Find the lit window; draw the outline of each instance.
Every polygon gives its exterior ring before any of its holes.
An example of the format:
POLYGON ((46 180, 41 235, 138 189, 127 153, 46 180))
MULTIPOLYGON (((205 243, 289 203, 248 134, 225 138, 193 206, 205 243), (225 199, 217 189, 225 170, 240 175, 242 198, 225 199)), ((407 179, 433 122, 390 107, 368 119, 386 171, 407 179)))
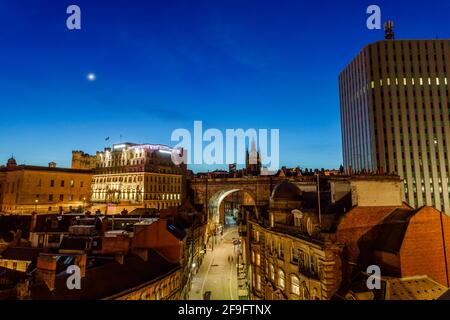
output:
POLYGON ((279 242, 278 249, 278 258, 283 260, 284 258, 284 247, 282 242, 279 242))
POLYGON ((283 270, 279 270, 278 273, 278 285, 280 289, 284 289, 285 287, 285 274, 283 270))
POLYGON ((298 277, 294 275, 292 275, 291 278, 291 292, 296 295, 299 296, 300 294, 300 282, 298 277))

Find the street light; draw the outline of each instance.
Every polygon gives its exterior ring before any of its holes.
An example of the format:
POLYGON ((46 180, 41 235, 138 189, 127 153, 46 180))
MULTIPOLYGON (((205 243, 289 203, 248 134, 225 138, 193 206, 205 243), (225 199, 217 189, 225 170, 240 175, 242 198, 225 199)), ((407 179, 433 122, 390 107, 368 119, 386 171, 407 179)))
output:
POLYGON ((39 201, 37 198, 35 201, 35 211, 37 214, 37 206, 39 201))

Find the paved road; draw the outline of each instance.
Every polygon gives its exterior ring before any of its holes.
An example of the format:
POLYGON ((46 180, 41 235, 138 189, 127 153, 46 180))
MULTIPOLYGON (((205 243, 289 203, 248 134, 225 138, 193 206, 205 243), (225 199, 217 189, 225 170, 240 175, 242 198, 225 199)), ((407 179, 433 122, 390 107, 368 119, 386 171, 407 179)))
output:
POLYGON ((237 289, 236 258, 234 251, 233 238, 238 238, 238 234, 237 227, 232 227, 224 231, 223 241, 218 240, 218 244, 214 246, 214 250, 209 249, 205 256, 201 267, 197 275, 193 278, 191 290, 189 296, 189 300, 203 300, 203 294, 210 290, 211 294, 210 300, 238 300, 237 289), (233 262, 228 261, 228 256, 233 256, 233 262))

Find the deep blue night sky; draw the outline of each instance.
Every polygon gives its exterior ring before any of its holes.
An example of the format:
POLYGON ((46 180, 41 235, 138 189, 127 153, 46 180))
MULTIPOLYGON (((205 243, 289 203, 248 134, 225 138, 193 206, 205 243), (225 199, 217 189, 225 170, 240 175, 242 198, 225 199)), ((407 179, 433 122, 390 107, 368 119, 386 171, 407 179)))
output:
POLYGON ((193 129, 193 120, 202 120, 205 128, 280 128, 281 165, 313 167, 337 167, 342 163, 338 86, 338 74, 364 45, 384 38, 382 31, 371 31, 366 28, 366 7, 377 3, 382 9, 382 21, 395 20, 397 38, 450 38, 450 0, 410 1, 327 1, 195 0, 124 1, 0 0, 0 160, 3 164, 13 153, 19 163, 42 165, 54 160, 61 166, 70 166, 71 151, 77 148, 92 153, 120 140, 120 134, 123 141, 171 144, 170 135, 175 128, 193 129), (82 14, 82 31, 69 31, 66 27, 66 7, 71 4, 80 5, 82 14), (87 81, 86 76, 91 71, 98 77, 94 82, 87 81))

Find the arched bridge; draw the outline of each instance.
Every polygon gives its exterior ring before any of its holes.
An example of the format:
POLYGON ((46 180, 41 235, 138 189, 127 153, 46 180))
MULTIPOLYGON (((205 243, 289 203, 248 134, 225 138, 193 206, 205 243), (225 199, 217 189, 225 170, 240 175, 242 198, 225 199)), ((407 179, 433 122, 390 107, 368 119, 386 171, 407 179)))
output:
POLYGON ((271 195, 274 188, 283 181, 288 181, 295 184, 303 191, 314 191, 316 188, 316 183, 314 177, 304 177, 292 178, 268 176, 259 176, 257 177, 229 178, 220 179, 216 178, 212 179, 208 178, 193 178, 191 185, 194 192, 194 204, 202 204, 205 209, 208 213, 208 219, 212 222, 218 224, 223 224, 224 220, 223 213, 221 214, 219 209, 222 202, 227 196, 235 192, 243 192, 249 195, 256 206, 269 205, 271 195))

